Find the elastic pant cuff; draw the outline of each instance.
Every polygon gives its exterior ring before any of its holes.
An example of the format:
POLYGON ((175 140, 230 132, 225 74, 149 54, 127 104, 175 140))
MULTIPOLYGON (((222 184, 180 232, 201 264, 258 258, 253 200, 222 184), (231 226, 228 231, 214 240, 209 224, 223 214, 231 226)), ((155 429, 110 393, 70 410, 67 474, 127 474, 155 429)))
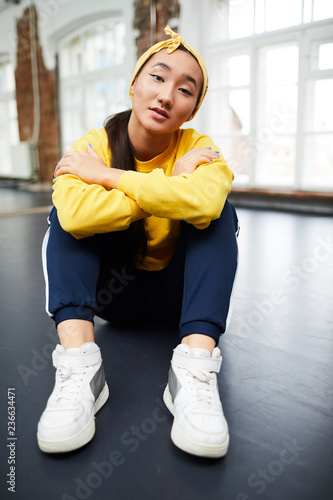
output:
POLYGON ((93 323, 93 320, 95 313, 91 308, 84 306, 68 306, 62 308, 55 312, 53 319, 54 319, 56 326, 61 322, 66 320, 73 319, 77 319, 89 321, 93 323))
POLYGON ((220 336, 223 332, 221 330, 217 325, 204 321, 193 321, 180 326, 180 341, 184 337, 191 334, 196 333, 206 335, 214 339, 217 345, 218 344, 220 336))

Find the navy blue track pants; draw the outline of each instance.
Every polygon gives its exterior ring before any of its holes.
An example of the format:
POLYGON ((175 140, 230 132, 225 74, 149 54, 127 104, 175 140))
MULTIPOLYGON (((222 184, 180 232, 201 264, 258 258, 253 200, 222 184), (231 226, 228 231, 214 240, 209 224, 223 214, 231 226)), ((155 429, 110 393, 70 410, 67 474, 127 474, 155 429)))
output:
POLYGON ((149 324, 179 324, 180 338, 193 333, 201 333, 214 338, 217 344, 221 334, 225 332, 230 316, 233 290, 238 260, 237 238, 238 230, 238 220, 233 206, 227 201, 219 219, 213 221, 208 228, 200 230, 185 222, 181 222, 178 241, 175 253, 168 268, 158 271, 149 271, 141 270, 125 261, 121 243, 123 231, 96 235, 78 240, 62 229, 59 223, 56 209, 53 208, 49 217, 49 228, 44 239, 42 252, 46 291, 46 310, 56 323, 69 319, 81 319, 91 321, 96 315, 116 325, 131 326, 149 324))

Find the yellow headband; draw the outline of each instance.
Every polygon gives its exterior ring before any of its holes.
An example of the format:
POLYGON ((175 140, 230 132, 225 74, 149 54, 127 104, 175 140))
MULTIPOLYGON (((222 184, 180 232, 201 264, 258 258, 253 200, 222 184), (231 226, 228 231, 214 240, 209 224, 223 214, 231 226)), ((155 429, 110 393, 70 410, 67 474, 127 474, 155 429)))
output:
POLYGON ((184 46, 196 59, 201 69, 203 76, 203 84, 201 93, 194 111, 192 117, 196 114, 202 103, 208 89, 208 74, 204 63, 198 52, 184 42, 179 34, 171 30, 170 26, 166 26, 164 30, 167 35, 171 36, 171 39, 160 42, 154 45, 145 52, 138 60, 134 69, 131 80, 129 94, 132 99, 133 97, 131 90, 133 84, 140 70, 151 56, 156 53, 165 48, 167 49, 167 53, 170 54, 177 50, 180 45, 184 46))

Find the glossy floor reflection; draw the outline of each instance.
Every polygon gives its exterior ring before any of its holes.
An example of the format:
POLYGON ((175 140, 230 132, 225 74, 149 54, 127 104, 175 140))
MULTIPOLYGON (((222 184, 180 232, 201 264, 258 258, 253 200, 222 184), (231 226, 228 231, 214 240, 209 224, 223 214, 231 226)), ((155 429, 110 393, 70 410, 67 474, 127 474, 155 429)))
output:
POLYGON ((66 455, 46 455, 39 451, 36 441, 36 425, 53 385, 54 373, 50 358, 57 339, 53 325, 44 311, 44 286, 40 256, 41 243, 46 227, 46 214, 30 214, 0 217, 1 407, 0 498, 13 498, 6 484, 6 475, 9 471, 7 440, 7 387, 14 387, 16 394, 16 499, 46 499, 189 500, 243 500, 264 499, 293 500, 331 500, 333 490, 332 415, 333 344, 333 220, 327 217, 238 209, 241 226, 239 239, 240 255, 238 279, 232 320, 228 333, 219 341, 224 359, 219 377, 220 389, 225 412, 230 428, 230 448, 226 457, 219 460, 208 460, 192 457, 175 448, 169 437, 172 420, 162 402, 172 350, 178 341, 177 331, 164 328, 113 329, 105 322, 96 320, 96 340, 102 350, 110 392, 110 399, 96 417, 97 431, 92 442, 80 450, 66 455))

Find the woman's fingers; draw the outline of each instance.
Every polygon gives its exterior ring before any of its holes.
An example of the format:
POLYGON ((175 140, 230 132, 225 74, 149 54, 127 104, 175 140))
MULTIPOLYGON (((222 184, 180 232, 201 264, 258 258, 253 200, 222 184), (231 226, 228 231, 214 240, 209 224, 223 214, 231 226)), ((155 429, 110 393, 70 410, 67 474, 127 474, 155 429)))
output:
POLYGON ((187 152, 184 156, 180 158, 176 161, 175 166, 173 173, 173 177, 179 175, 183 173, 193 173, 197 167, 203 164, 218 158, 220 157, 219 151, 214 151, 210 148, 196 148, 187 152))
POLYGON ((188 158, 192 158, 193 160, 198 159, 211 160, 219 158, 220 154, 219 151, 214 151, 209 148, 198 148, 190 150, 188 153, 185 154, 183 158, 185 158, 188 154, 188 158))
MULTIPOLYGON (((196 167, 208 161, 213 161, 214 159, 218 159, 220 155, 218 151, 213 151, 207 148, 196 148, 198 149, 189 150, 187 159, 194 162, 196 167)), ((184 160, 186 155, 183 156, 184 160)))
POLYGON ((89 143, 87 147, 87 152, 92 155, 98 157, 100 156, 94 151, 94 150, 90 143, 89 143))
POLYGON ((75 167, 76 161, 75 162, 76 159, 73 153, 66 153, 60 160, 57 165, 55 169, 55 175, 58 175, 62 173, 60 169, 64 168, 66 169, 75 167))

